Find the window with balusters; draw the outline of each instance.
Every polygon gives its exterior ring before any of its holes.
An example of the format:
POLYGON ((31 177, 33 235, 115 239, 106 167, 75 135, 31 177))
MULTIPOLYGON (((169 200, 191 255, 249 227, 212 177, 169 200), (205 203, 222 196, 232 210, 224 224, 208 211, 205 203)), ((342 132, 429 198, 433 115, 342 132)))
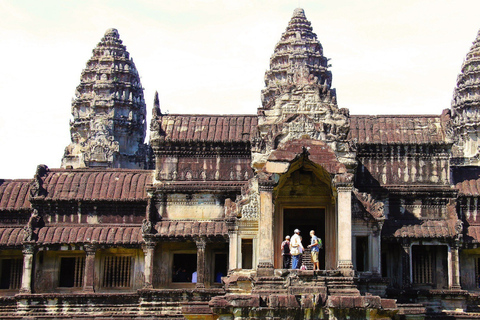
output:
POLYGON ((418 284, 434 284, 435 259, 435 252, 431 246, 425 246, 414 245, 412 248, 412 259, 413 283, 418 284))
POLYGON ((23 268, 23 260, 22 256, 17 258, 13 258, 3 259, 0 260, 0 289, 5 289, 16 290, 20 288, 23 268))
POLYGON ((132 285, 132 276, 133 256, 126 256, 110 255, 104 257, 103 266, 102 287, 107 288, 130 288, 132 285))
POLYGON ((83 287, 83 283, 85 268, 85 256, 79 256, 75 257, 61 257, 60 262, 59 287, 72 288, 78 288, 83 287))

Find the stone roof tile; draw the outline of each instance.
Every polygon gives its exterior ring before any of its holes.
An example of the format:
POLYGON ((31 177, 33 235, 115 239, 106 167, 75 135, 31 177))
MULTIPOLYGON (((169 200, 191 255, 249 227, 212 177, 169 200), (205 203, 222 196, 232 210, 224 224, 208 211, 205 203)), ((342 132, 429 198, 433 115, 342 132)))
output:
POLYGON ((398 238, 423 238, 427 239, 438 238, 453 238, 456 234, 454 221, 446 220, 431 220, 409 221, 389 221, 387 220, 383 229, 383 236, 398 238))
MULTIPOLYGON (((37 244, 47 244, 88 243, 95 242, 99 244, 138 244, 143 242, 140 226, 127 225, 125 226, 89 226, 85 227, 77 226, 49 226, 40 228, 37 232, 37 244), (129 232, 121 232, 125 230, 129 232)), ((6 242, 3 237, 0 240, 0 245, 5 245, 6 242)))
POLYGON ((226 237, 228 234, 228 229, 224 221, 193 221, 171 220, 167 220, 156 223, 155 227, 157 232, 156 237, 167 238, 191 238, 196 236, 217 237, 226 237))
POLYGON ((217 141, 249 141, 254 135, 257 123, 257 115, 189 115, 163 115, 158 120, 160 127, 160 134, 167 140, 181 140, 208 141, 212 142, 217 141))
POLYGON ((473 179, 469 180, 465 180, 456 184, 456 187, 459 191, 459 196, 480 196, 480 179, 473 179))
POLYGON ((31 180, 4 180, 0 179, 0 210, 23 210, 30 209, 29 194, 31 180))
POLYGON ((446 136, 442 127, 440 115, 380 115, 376 116, 366 115, 350 115, 350 126, 349 139, 357 139, 358 143, 365 144, 379 144, 383 143, 394 144, 401 144, 444 143, 446 140, 446 136))
POLYGON ((145 188, 147 184, 151 184, 153 172, 148 170, 107 169, 102 170, 86 169, 78 169, 74 170, 68 169, 50 169, 44 178, 44 183, 43 187, 47 190, 46 200, 122 200, 126 201, 145 200, 147 199, 145 188))

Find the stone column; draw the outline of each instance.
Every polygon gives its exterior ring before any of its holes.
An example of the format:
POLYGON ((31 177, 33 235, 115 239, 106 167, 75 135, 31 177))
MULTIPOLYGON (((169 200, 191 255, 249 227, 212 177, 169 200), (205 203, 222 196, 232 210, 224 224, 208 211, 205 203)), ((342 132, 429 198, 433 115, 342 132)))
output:
POLYGON ((353 188, 353 174, 344 173, 335 177, 334 182, 336 186, 338 197, 338 202, 337 206, 338 210, 338 231, 337 236, 338 242, 337 244, 338 268, 344 276, 353 276, 354 274, 352 259, 352 231, 351 196, 353 188))
POLYGON ((456 243, 452 245, 451 250, 451 266, 450 264, 451 272, 451 277, 452 277, 450 282, 451 284, 451 289, 461 289, 460 281, 459 254, 459 245, 456 243))
POLYGON ((84 249, 86 253, 85 267, 84 278, 84 285, 83 290, 87 293, 91 293, 95 292, 94 288, 95 270, 95 256, 97 247, 95 245, 87 244, 84 249))
POLYGON ((154 254, 156 243, 151 242, 147 242, 143 247, 145 263, 144 271, 144 275, 145 279, 144 288, 151 289, 153 288, 153 276, 154 258, 154 254))
POLYGON ((257 275, 262 276, 269 276, 274 274, 274 249, 273 226, 274 219, 273 214, 274 214, 273 197, 273 181, 259 181, 260 199, 260 213, 258 230, 259 228, 259 263, 257 269, 257 275))
POLYGON ((205 271, 205 257, 206 243, 206 239, 201 238, 203 239, 200 239, 196 240, 197 252, 197 280, 196 287, 199 288, 205 288, 205 276, 206 278, 205 271))
POLYGON ((22 252, 24 257, 23 264, 22 281, 21 286, 20 293, 30 294, 32 291, 32 281, 33 261, 35 248, 33 244, 25 244, 22 252))
POLYGON ((235 230, 229 232, 229 270, 234 270, 238 268, 238 233, 237 228, 239 227, 235 227, 235 230))
POLYGON ((411 285, 411 275, 410 271, 411 271, 410 265, 411 255, 411 248, 410 244, 406 239, 402 244, 402 262, 401 260, 402 266, 402 282, 404 287, 410 287, 411 285))

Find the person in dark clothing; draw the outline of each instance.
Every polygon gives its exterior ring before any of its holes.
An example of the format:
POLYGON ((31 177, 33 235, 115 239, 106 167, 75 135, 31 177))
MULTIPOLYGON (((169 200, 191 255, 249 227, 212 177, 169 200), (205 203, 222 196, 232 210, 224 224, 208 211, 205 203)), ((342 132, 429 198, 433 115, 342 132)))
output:
POLYGON ((290 245, 290 236, 287 235, 285 238, 285 241, 282 242, 281 247, 282 254, 283 260, 283 268, 285 269, 289 269, 290 267, 291 262, 290 245))

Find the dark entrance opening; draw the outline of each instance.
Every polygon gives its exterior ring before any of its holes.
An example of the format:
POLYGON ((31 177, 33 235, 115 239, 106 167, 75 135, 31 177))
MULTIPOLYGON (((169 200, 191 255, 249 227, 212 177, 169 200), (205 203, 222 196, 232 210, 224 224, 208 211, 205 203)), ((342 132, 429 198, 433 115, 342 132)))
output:
POLYGON ((326 246, 325 231, 325 208, 293 208, 291 209, 284 209, 284 224, 282 240, 288 235, 293 236, 295 228, 301 231, 300 235, 302 238, 302 243, 305 249, 309 245, 311 239, 309 234, 310 230, 314 230, 317 237, 321 238, 323 245, 323 249, 320 249, 319 260, 320 269, 325 270, 325 250, 326 246))
POLYGON ((228 257, 226 253, 216 253, 215 256, 215 265, 214 278, 214 282, 219 283, 221 283, 221 277, 226 276, 227 274, 227 261, 228 257))
POLYGON ((172 282, 192 282, 192 274, 197 271, 197 254, 173 254, 173 269, 172 282))
POLYGON ((253 240, 251 239, 242 239, 241 242, 242 263, 242 269, 252 269, 253 267, 253 240))

